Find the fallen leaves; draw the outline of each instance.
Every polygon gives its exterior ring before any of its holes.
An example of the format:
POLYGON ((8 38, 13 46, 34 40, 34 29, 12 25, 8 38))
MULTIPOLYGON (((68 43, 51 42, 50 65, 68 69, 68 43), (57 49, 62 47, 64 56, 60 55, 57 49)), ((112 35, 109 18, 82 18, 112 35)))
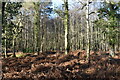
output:
POLYGON ((19 79, 24 80, 22 79, 30 80, 34 80, 32 79, 39 80, 46 80, 50 79, 65 80, 63 79, 68 80, 75 79, 77 80, 91 78, 111 78, 112 75, 115 79, 119 79, 120 77, 119 75, 120 71, 120 63, 119 65, 120 60, 119 55, 115 56, 114 58, 110 58, 109 56, 101 54, 102 55, 97 55, 92 52, 90 59, 91 59, 91 63, 89 64, 86 60, 84 56, 85 56, 85 51, 82 51, 78 50, 74 52, 69 53, 71 54, 66 55, 58 53, 56 54, 47 54, 45 53, 38 56, 34 55, 26 56, 28 57, 13 58, 9 58, 3 59, 3 62, 0 62, 1 63, 3 63, 3 79, 19 79), (112 73, 114 74, 111 74, 112 73), (115 74, 117 75, 114 75, 115 74))
POLYGON ((90 67, 92 68, 87 68, 85 71, 86 74, 94 74, 96 70, 94 67, 90 67))

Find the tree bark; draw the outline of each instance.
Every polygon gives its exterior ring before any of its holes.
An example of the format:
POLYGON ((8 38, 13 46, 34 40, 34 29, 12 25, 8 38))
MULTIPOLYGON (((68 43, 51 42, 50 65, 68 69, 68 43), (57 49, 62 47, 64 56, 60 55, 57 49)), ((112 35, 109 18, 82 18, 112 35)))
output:
POLYGON ((65 14, 64 22, 65 34, 65 54, 68 54, 69 50, 69 46, 68 39, 69 33, 68 35, 69 31, 68 33, 69 28, 68 30, 69 24, 69 15, 68 4, 68 0, 64 0, 65 10, 64 14, 65 14))
POLYGON ((13 57, 16 57, 15 50, 15 38, 13 38, 13 57))
MULTIPOLYGON (((4 14, 5 10, 5 7, 6 3, 4 2, 2 2, 2 26, 4 26, 5 12, 4 14)), ((7 39, 6 31, 6 27, 5 29, 5 46, 4 53, 4 57, 7 58, 7 40, 6 37, 7 39)))
POLYGON ((89 56, 90 58, 90 44, 89 40, 90 42, 89 37, 89 0, 87 0, 87 6, 85 7, 87 7, 86 11, 87 9, 86 13, 86 17, 87 21, 86 19, 87 27, 87 54, 86 52, 87 56, 86 58, 89 62, 90 61, 89 56))

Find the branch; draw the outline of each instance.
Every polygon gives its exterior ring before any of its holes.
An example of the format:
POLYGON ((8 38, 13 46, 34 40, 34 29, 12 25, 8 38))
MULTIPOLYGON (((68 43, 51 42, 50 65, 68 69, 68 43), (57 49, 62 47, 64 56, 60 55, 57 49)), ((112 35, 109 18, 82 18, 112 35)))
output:
MULTIPOLYGON (((78 2, 82 4, 83 5, 81 9, 80 7, 77 11, 79 10, 83 10, 85 6, 86 8, 87 4, 86 3, 82 3, 82 2, 78 0, 78 2)), ((92 2, 89 2, 90 5, 92 2)))
POLYGON ((90 15, 95 13, 96 12, 92 12, 90 13, 88 14, 90 15))

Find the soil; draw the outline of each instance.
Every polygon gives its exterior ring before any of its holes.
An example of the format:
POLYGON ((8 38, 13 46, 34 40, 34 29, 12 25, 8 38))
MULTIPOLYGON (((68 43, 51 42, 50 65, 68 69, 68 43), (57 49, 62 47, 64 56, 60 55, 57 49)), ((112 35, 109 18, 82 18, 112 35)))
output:
POLYGON ((77 50, 77 51, 70 52, 68 55, 63 54, 63 52, 47 52, 41 53, 38 57, 38 55, 27 54, 25 57, 13 58, 6 58, 2 59, 2 66, 3 76, 2 80, 119 80, 120 78, 120 53, 117 53, 115 57, 113 58, 112 58, 107 54, 106 53, 100 54, 92 53, 90 57, 90 62, 89 64, 87 60, 86 62, 86 56, 84 51, 77 50))

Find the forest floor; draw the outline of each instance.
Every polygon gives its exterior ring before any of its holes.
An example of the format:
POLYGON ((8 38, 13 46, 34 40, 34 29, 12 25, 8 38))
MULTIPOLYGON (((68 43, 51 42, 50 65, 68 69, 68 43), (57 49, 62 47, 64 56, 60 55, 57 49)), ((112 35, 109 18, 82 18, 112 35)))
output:
POLYGON ((119 53, 113 58, 112 58, 106 53, 99 54, 91 53, 90 62, 89 64, 87 61, 85 61, 86 54, 85 56, 84 51, 77 50, 72 52, 71 52, 67 55, 64 54, 60 52, 47 52, 41 53, 38 57, 37 55, 27 54, 27 55, 23 57, 11 58, 6 58, 2 59, 3 76, 3 80, 119 80, 120 78, 120 53, 119 53))

